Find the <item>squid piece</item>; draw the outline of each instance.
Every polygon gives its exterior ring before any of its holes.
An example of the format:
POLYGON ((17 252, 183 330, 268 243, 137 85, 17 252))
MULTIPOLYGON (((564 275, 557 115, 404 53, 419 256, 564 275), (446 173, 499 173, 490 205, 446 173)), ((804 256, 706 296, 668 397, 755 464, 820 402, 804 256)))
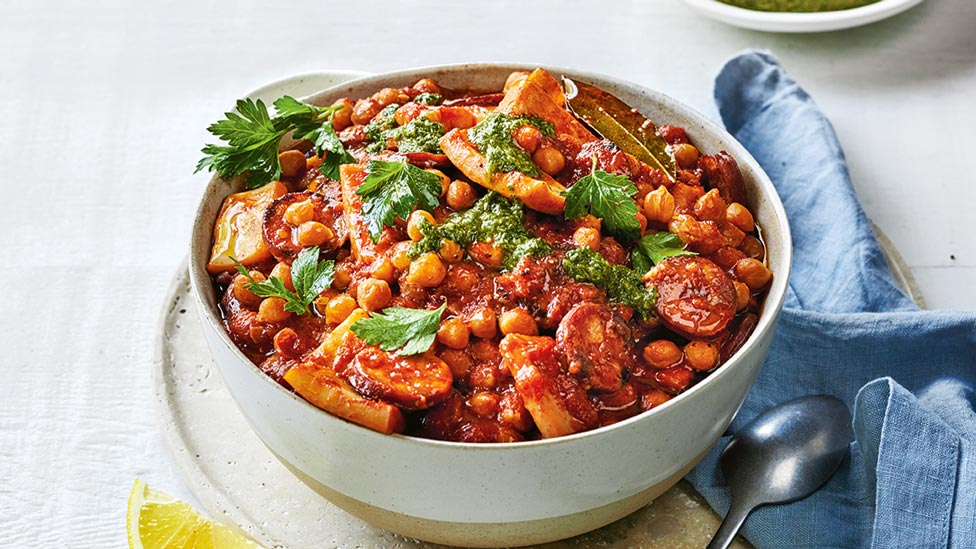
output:
POLYGON ((498 106, 498 111, 506 114, 515 115, 525 114, 538 116, 554 125, 556 135, 570 135, 582 143, 598 140, 595 136, 564 107, 565 101, 561 86, 549 73, 541 69, 536 69, 528 77, 512 86, 506 93, 505 97, 498 106))
POLYGON ((269 260, 272 256, 263 238, 263 221, 266 209, 274 200, 286 194, 288 190, 285 184, 279 181, 273 181, 257 189, 233 194, 225 198, 214 226, 214 242, 207 268, 208 272, 213 275, 235 270, 234 257, 247 267, 269 260))
POLYGON ((284 376, 284 380, 301 396, 316 406, 344 419, 385 434, 400 433, 405 429, 405 421, 402 413, 396 406, 383 402, 372 400, 362 396, 347 382, 336 374, 332 369, 313 363, 302 363, 290 369, 284 376))
POLYGON ((561 194, 566 188, 546 174, 542 174, 541 179, 532 178, 520 172, 494 173, 489 177, 487 169, 487 159, 468 139, 466 130, 451 130, 440 141, 440 147, 452 162, 456 166, 471 180, 506 197, 519 200, 527 207, 540 212, 553 215, 561 214, 565 207, 565 199, 561 194))
POLYGON ((347 337, 356 337, 351 330, 351 326, 358 321, 368 317, 368 313, 360 308, 356 308, 351 312, 347 318, 326 335, 317 348, 310 353, 308 359, 317 363, 331 367, 334 361, 338 350, 340 346, 347 337))
POLYGON ((367 174, 365 165, 355 164, 340 165, 340 175, 342 194, 343 215, 348 233, 352 255, 358 260, 366 263, 370 263, 400 240, 398 230, 386 226, 375 244, 368 231, 366 222, 362 213, 362 201, 360 196, 356 194, 356 190, 365 180, 367 174))
POLYGON ((529 412, 543 437, 548 438, 566 435, 593 428, 598 423, 598 412, 588 398, 586 393, 574 377, 564 370, 557 358, 556 342, 550 337, 509 334, 501 341, 499 349, 503 357, 503 365, 508 368, 514 379, 515 386, 522 398, 525 407, 529 412))

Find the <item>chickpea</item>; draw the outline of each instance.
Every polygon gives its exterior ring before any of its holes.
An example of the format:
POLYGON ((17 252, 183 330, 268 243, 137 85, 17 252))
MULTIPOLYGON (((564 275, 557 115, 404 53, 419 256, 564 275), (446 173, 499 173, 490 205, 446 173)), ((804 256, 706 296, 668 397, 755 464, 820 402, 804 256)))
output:
POLYGON ((751 291, 747 285, 738 281, 733 281, 736 293, 736 311, 740 311, 746 308, 749 302, 751 295, 751 291))
POLYGON ((368 98, 366 99, 361 99, 355 103, 353 110, 350 117, 353 123, 359 125, 363 125, 367 124, 382 110, 383 106, 378 103, 375 99, 368 98))
POLYGON ((655 340, 647 344, 642 352, 642 356, 647 363, 653 367, 660 369, 667 368, 679 362, 682 357, 682 351, 676 344, 668 340, 655 340))
POLYGON ((578 227, 573 234, 573 239, 575 246, 579 248, 583 247, 587 247, 594 251, 598 251, 600 244, 600 234, 599 230, 589 227, 578 227))
POLYGON ((352 114, 355 103, 349 98, 341 98, 333 103, 332 106, 335 107, 341 106, 342 108, 338 110, 333 114, 332 121, 333 127, 336 132, 339 132, 349 127, 353 124, 352 119, 352 114))
POLYGON ((472 334, 483 339, 490 339, 494 338, 497 332, 497 320, 495 312, 491 308, 485 307, 475 313, 468 318, 467 324, 472 334))
POLYGON ((694 377, 694 373, 691 368, 680 366, 676 366, 655 372, 655 379, 662 387, 675 393, 683 391, 690 384, 694 377))
POLYGON ((538 327, 533 317, 525 309, 517 308, 503 312, 498 318, 498 322, 499 328, 503 334, 519 334, 533 336, 538 334, 538 327))
POLYGON ((291 273, 291 267, 285 263, 280 262, 275 265, 270 274, 271 277, 276 277, 282 280, 283 284, 288 290, 293 291, 295 290, 291 273))
POLYGON ((748 286, 750 290, 755 291, 759 290, 766 286, 772 277, 772 272, 759 260, 747 257, 737 261, 733 268, 733 273, 736 278, 748 286))
POLYGON ((455 349, 462 349, 468 346, 470 330, 460 318, 450 318, 442 322, 437 332, 437 340, 445 346, 455 349))
POLYGON ((283 217, 287 223, 294 226, 298 226, 306 222, 313 220, 315 215, 315 210, 314 206, 310 200, 305 200, 293 203, 286 208, 283 217))
POLYGON ((451 179, 441 171, 436 169, 430 168, 432 169, 426 169, 427 172, 438 176, 440 180, 441 191, 439 196, 443 196, 447 193, 449 186, 451 182, 451 179))
MULTIPOLYGON (((258 307, 263 299, 247 289, 247 285, 251 282, 244 276, 239 274, 234 277, 232 284, 232 291, 233 295, 240 303, 246 307, 253 309, 258 307)), ((257 282, 265 281, 265 276, 258 271, 251 271, 249 275, 257 282)))
POLYGON ((370 276, 374 279, 381 280, 391 284, 396 278, 396 271, 392 261, 386 257, 379 257, 370 265, 370 276))
POLYGON ((696 166, 699 156, 699 150, 693 145, 686 143, 681 143, 672 146, 672 154, 676 163, 678 168, 685 169, 690 169, 696 166))
POLYGON ((333 239, 335 235, 333 231, 322 223, 315 221, 307 221, 298 226, 297 242, 301 245, 306 247, 311 246, 319 246, 333 239))
POLYGON ((543 138, 541 131, 536 127, 529 125, 523 125, 515 131, 513 137, 520 147, 525 150, 528 154, 532 155, 538 148, 543 138))
POLYGON ((407 227, 407 232, 410 239, 414 242, 420 241, 423 237, 420 227, 423 221, 425 221, 433 225, 437 224, 432 214, 423 210, 416 210, 408 216, 407 227))
POLYGON ((386 281, 371 278, 363 281, 359 284, 357 292, 357 300, 360 307, 369 312, 376 311, 382 309, 388 305, 392 299, 392 292, 389 285, 386 281))
POLYGON ((284 309, 285 303, 284 299, 277 297, 267 297, 260 303, 256 319, 260 322, 267 323, 273 323, 282 322, 288 319, 293 313, 284 309))
POLYGON ((747 235, 739 245, 740 250, 749 257, 759 260, 763 258, 765 254, 765 250, 763 244, 755 237, 751 235, 747 235))
POLYGON ((454 291, 462 294, 470 291, 481 281, 481 276, 474 266, 469 263, 449 268, 445 282, 454 291))
POLYGON ((754 220, 753 216, 745 206, 736 202, 729 204, 726 213, 726 220, 744 232, 749 233, 754 230, 754 220))
POLYGON ((675 209, 675 200, 666 187, 662 185, 645 196, 643 204, 644 213, 648 221, 652 221, 661 224, 668 224, 673 217, 675 209))
POLYGON ((467 407, 476 415, 483 418, 491 419, 495 418, 499 410, 499 402, 500 398, 497 394, 490 392, 477 392, 467 399, 467 407))
POLYGON ((565 166, 565 158, 562 153, 553 147, 544 146, 537 149, 532 155, 533 160, 543 172, 550 175, 554 175, 562 171, 565 166))
POLYGON ((394 267, 401 272, 406 270, 410 267, 411 259, 408 253, 412 244, 410 241, 404 241, 396 244, 393 249, 392 260, 391 260, 394 267))
POLYGON ((503 90, 507 92, 510 88, 516 86, 527 78, 530 73, 522 71, 518 71, 510 74, 505 82, 503 90))
POLYGON ((476 190, 468 183, 460 180, 456 180, 451 182, 448 188, 446 196, 446 201, 448 206, 455 210, 463 210, 471 207, 477 198, 476 190))
POLYGON ((384 88, 373 94, 372 99, 376 101, 381 107, 385 107, 391 104, 404 102, 409 99, 401 90, 394 88, 384 88))
POLYGON ((339 265, 337 268, 333 278, 332 287, 338 290, 344 290, 349 287, 352 279, 347 265, 339 265))
POLYGON ((441 89, 437 83, 432 79, 428 78, 424 78, 416 82, 412 87, 413 89, 417 90, 422 93, 426 93, 441 94, 441 89))
POLYGON ((424 287, 435 287, 441 284, 446 276, 446 267, 443 262, 437 254, 430 252, 423 254, 411 263, 406 277, 406 281, 411 284, 415 284, 424 287))
POLYGON ((497 268, 501 266, 504 258, 504 251, 499 247, 492 243, 486 242, 474 242, 468 248, 468 253, 472 258, 486 266, 492 268, 497 268))
POLYGON ((438 252, 443 261, 449 264, 459 263, 463 258, 464 254, 464 250, 455 242, 451 240, 443 240, 442 244, 438 252))
POLYGON ((717 189, 712 189, 699 198, 696 202, 694 208, 695 216, 701 221, 720 221, 725 219, 727 206, 721 197, 717 189))
POLYGON ((685 346, 684 351, 686 362, 694 369, 700 371, 706 371, 712 369, 717 365, 719 358, 719 347, 714 343, 702 340, 693 340, 685 346))
POLYGON ((663 391, 657 390, 656 389, 648 392, 641 396, 641 406, 642 410, 648 410, 665 403, 672 397, 663 391))
POLYGON ((345 320, 358 306, 356 300, 348 294, 343 293, 336 296, 331 299, 326 306, 325 313, 326 322, 333 324, 338 324, 345 320))
POLYGON ((281 176, 288 178, 296 178, 300 176, 305 172, 306 166, 306 157, 301 151, 292 149, 279 153, 278 158, 281 169, 281 176))
POLYGON ((300 356, 304 350, 299 336, 294 329, 286 327, 279 331, 273 339, 274 350, 285 358, 294 358, 300 356))

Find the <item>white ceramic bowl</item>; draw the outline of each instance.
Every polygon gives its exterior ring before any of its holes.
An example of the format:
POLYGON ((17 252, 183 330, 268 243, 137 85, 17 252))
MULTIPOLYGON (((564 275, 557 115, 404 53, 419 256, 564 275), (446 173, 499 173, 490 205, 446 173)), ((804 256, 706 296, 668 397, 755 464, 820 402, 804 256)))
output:
MULTIPOLYGON (((790 234, 784 210, 769 179, 749 153, 726 132, 704 116, 663 94, 609 77, 550 67, 554 75, 564 75, 597 85, 638 108, 653 120, 685 127, 695 143, 706 152, 728 151, 740 164, 755 214, 767 243, 769 264, 775 275, 755 332, 737 354, 702 382, 658 408, 610 426, 555 439, 503 444, 468 444, 380 434, 328 414, 278 385, 252 364, 228 338, 221 323, 215 292, 205 268, 209 255, 212 229, 223 197, 240 189, 240 181, 210 180, 197 214, 191 242, 190 275, 206 336, 223 379, 252 428, 283 464, 313 489, 347 511, 371 523, 411 537, 448 544, 474 546, 525 545, 569 537, 603 526, 644 506, 686 474, 716 442, 736 413, 765 359, 785 295, 791 260, 790 234)), ((430 76, 448 88, 499 90, 511 71, 534 67, 496 64, 471 64, 412 69, 349 81, 311 96, 308 101, 323 105, 343 96, 364 97, 383 87, 400 87, 430 76)))
POLYGON ((807 33, 840 30, 865 25, 891 17, 920 4, 923 0, 881 0, 875 3, 852 9, 823 12, 806 13, 786 12, 769 12, 746 9, 723 3, 716 0, 685 0, 692 8, 706 16, 731 25, 749 29, 772 32, 799 33, 807 33))

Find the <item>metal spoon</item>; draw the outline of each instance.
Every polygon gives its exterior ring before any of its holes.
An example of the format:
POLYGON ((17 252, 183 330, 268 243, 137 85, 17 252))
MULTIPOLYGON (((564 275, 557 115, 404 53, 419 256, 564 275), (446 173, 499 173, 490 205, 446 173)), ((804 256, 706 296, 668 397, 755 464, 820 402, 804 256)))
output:
POLYGON ((729 512, 710 543, 707 549, 727 549, 752 510, 763 505, 788 503, 807 497, 825 484, 831 477, 847 454, 852 433, 851 415, 844 403, 835 397, 819 395, 802 397, 778 405, 761 414, 736 433, 722 454, 721 464, 724 475, 732 494, 732 502, 729 512))

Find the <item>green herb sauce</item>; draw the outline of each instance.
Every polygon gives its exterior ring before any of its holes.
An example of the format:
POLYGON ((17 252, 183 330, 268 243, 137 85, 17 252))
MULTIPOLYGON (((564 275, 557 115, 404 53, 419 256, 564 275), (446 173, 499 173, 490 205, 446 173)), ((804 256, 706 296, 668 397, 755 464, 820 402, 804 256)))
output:
POLYGON ((724 3, 751 10, 777 12, 817 12, 836 11, 855 8, 875 3, 880 0, 719 0, 724 3))
POLYGON ((534 177, 540 175, 541 171, 532 160, 528 153, 514 141, 513 132, 522 126, 529 125, 538 129, 546 136, 554 137, 554 125, 534 115, 521 115, 515 116, 497 112, 492 112, 481 122, 469 130, 468 136, 471 141, 487 159, 487 170, 488 174, 518 171, 526 175, 534 177))
POLYGON ((423 238, 411 246, 409 254, 413 259, 424 253, 439 250, 444 240, 452 240, 464 248, 475 242, 491 242, 504 251, 503 267, 511 270, 521 257, 530 256, 538 257, 551 252, 551 247, 543 240, 533 236, 526 227, 523 206, 494 192, 490 192, 475 203, 470 209, 453 214, 440 224, 422 223, 420 229, 423 238))
POLYGON ((440 105, 443 101, 443 96, 439 94, 433 93, 421 93, 414 98, 412 102, 435 106, 440 105))
POLYGON ((370 143, 367 147, 367 151, 371 153, 377 153, 386 149, 389 140, 396 141, 399 152, 407 153, 418 152, 441 153, 439 142, 440 138, 445 134, 445 126, 421 116, 402 126, 397 126, 394 115, 399 105, 390 105, 378 113, 365 128, 366 135, 370 143))
POLYGON ((377 152, 385 148, 384 132, 397 128, 394 116, 395 111, 400 107, 396 104, 391 104, 384 108, 378 113, 373 118, 365 127, 365 132, 368 140, 373 143, 369 147, 370 152, 377 152), (379 145, 378 149, 372 150, 375 145, 379 145))
POLYGON ((605 290, 610 300, 630 306, 644 319, 652 318, 657 297, 656 290, 645 286, 639 273, 623 266, 610 264, 601 255, 586 246, 569 251, 564 259, 563 266, 567 273, 574 279, 581 282, 587 282, 605 290))
POLYGON ((385 132, 383 142, 390 138, 397 143, 398 150, 403 153, 418 152, 441 153, 439 141, 445 133, 445 127, 441 124, 430 120, 424 117, 418 117, 405 125, 385 132))

